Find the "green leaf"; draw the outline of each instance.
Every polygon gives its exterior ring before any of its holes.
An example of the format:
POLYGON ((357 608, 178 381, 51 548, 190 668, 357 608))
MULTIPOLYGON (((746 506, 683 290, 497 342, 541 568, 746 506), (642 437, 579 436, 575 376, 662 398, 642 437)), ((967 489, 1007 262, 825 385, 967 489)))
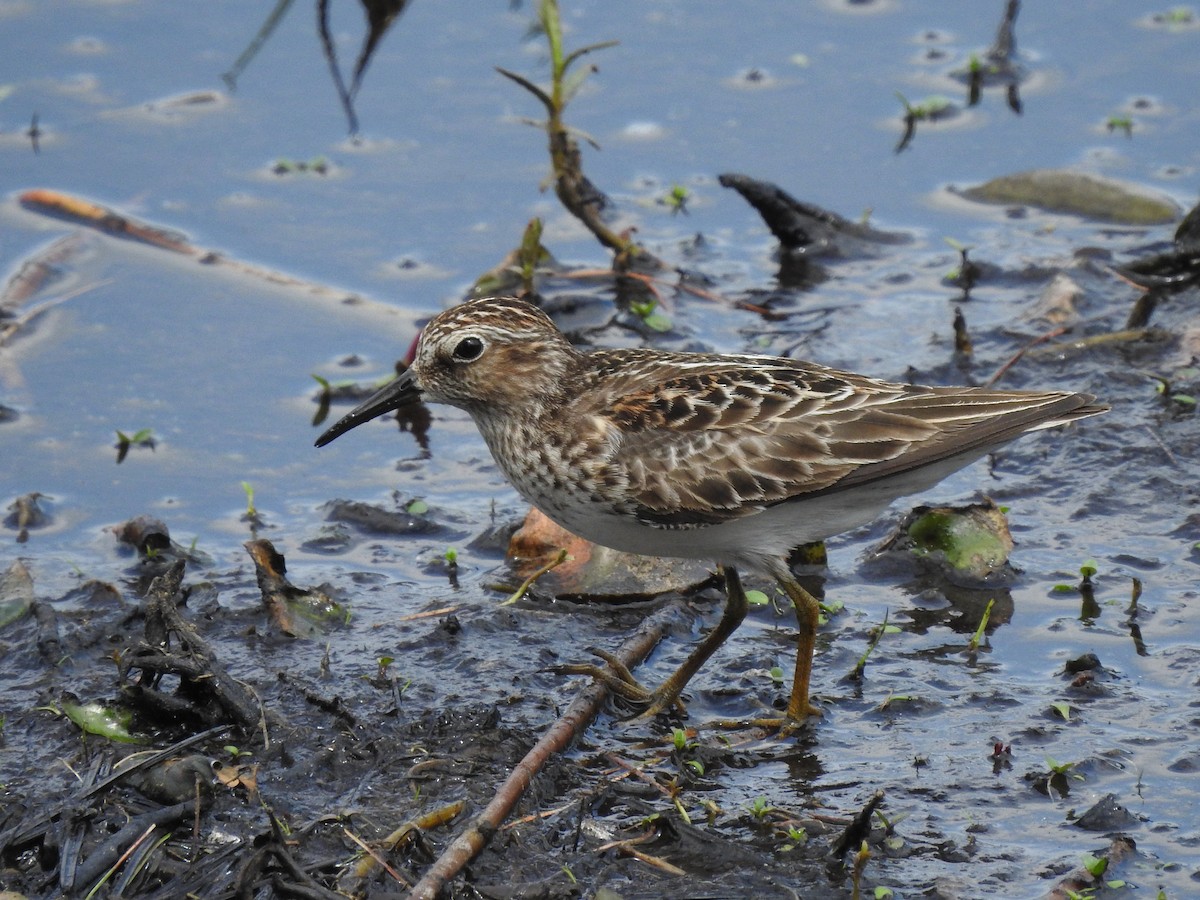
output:
POLYGON ((406 512, 410 515, 419 516, 427 514, 429 510, 428 504, 424 501, 420 499, 415 499, 410 502, 406 508, 406 512))
POLYGON ((687 746, 687 735, 685 730, 681 728, 674 728, 672 731, 672 741, 676 750, 683 751, 687 746))
POLYGON ((1083 864, 1085 868, 1093 877, 1098 878, 1102 876, 1106 870, 1108 865, 1108 859, 1104 857, 1097 857, 1091 854, 1085 854, 1083 857, 1083 864))
POLYGON ((1065 701, 1056 701, 1051 704, 1051 707, 1066 721, 1070 721, 1071 713, 1071 708, 1069 703, 1065 701))
POLYGON ((750 606, 763 606, 768 605, 770 601, 768 597, 764 592, 757 590, 747 590, 745 594, 746 599, 750 606))
POLYGON ((62 709, 66 716, 84 732, 124 743, 141 743, 141 740, 129 731, 129 726, 132 720, 132 712, 120 708, 108 707, 96 702, 81 703, 77 700, 64 698, 62 709))

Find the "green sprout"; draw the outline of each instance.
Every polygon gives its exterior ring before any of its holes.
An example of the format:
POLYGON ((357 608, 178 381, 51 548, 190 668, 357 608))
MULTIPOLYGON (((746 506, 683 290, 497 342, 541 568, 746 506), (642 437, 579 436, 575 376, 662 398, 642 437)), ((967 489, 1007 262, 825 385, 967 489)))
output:
POLYGON ((774 809, 768 802, 765 796, 760 795, 751 802, 747 808, 750 813, 756 820, 761 821, 774 809))
POLYGON ((849 678, 856 681, 861 680, 868 659, 885 633, 899 633, 901 628, 888 624, 889 613, 885 610, 883 622, 872 630, 870 642, 850 673, 849 678))
POLYGON ((788 852, 796 847, 807 843, 808 839, 808 835, 805 828, 793 826, 788 826, 786 833, 784 838, 786 842, 782 844, 780 848, 781 852, 788 852))
POLYGON ((912 105, 901 93, 897 92, 896 96, 901 102, 905 109, 906 120, 910 118, 915 121, 932 121, 950 111, 953 107, 953 102, 950 98, 940 95, 932 95, 912 105))
POLYGON ((634 301, 629 304, 629 310, 639 317, 646 326, 657 332, 664 333, 670 330, 672 326, 669 318, 657 311, 658 307, 657 301, 651 297, 644 301, 634 301))
POLYGON ((1050 771, 1050 774, 1069 778, 1080 781, 1084 781, 1084 776, 1074 770, 1077 764, 1074 762, 1060 762, 1053 758, 1047 755, 1044 759, 1050 771))
POLYGON ((677 184, 673 184, 670 190, 658 200, 659 204, 665 206, 670 210, 672 215, 683 214, 688 214, 687 203, 691 196, 691 192, 684 186, 677 184))
POLYGON ((1083 855, 1083 866, 1093 877, 1100 878, 1107 869, 1109 861, 1106 857, 1098 857, 1089 853, 1083 855))
POLYGON ((989 600, 983 614, 979 625, 968 644, 968 651, 972 653, 976 652, 985 635, 986 628, 995 602, 994 598, 989 600))
POLYGON ((148 448, 154 450, 157 443, 150 428, 144 428, 137 431, 132 435, 128 435, 116 429, 117 443, 114 447, 118 450, 117 463, 120 464, 125 458, 131 448, 135 446, 148 448))
POLYGON ((241 481, 241 489, 246 495, 246 513, 241 517, 243 522, 250 522, 253 526, 262 523, 262 519, 258 515, 258 509, 254 502, 254 486, 247 481, 241 481))
POLYGON ((694 744, 689 742, 686 730, 682 728, 674 728, 672 732, 672 740, 675 750, 679 752, 683 752, 691 748, 694 744))
POLYGON ((527 225, 518 252, 516 265, 521 281, 524 293, 531 295, 535 293, 535 274, 538 265, 549 260, 550 254, 541 243, 541 239, 543 231, 543 221, 535 216, 527 225))
POLYGON ((1106 122, 1106 127, 1109 132, 1120 131, 1124 132, 1127 138, 1132 138, 1134 123, 1131 117, 1114 115, 1109 117, 1106 122))

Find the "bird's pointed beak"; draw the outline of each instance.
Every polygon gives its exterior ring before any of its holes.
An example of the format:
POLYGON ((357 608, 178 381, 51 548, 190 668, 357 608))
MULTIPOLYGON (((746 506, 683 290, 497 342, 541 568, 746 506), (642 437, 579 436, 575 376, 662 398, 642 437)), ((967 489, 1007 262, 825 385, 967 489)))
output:
POLYGON ((421 395, 411 368, 399 375, 321 434, 315 442, 315 447, 322 447, 348 431, 362 424, 386 413, 417 401, 421 395))

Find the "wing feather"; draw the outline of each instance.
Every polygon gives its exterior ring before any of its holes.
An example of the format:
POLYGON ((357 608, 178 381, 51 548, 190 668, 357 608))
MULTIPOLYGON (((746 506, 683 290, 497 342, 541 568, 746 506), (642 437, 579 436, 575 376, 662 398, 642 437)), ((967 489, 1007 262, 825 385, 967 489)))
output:
POLYGON ((625 510, 648 524, 677 529, 713 524, 750 515, 770 505, 864 485, 954 457, 980 455, 1026 432, 1102 412, 1091 395, 1060 392, 1024 392, 963 388, 921 388, 885 382, 811 364, 759 357, 724 357, 625 350, 596 352, 597 372, 610 389, 588 411, 614 435, 600 473, 606 484, 621 484, 625 510))

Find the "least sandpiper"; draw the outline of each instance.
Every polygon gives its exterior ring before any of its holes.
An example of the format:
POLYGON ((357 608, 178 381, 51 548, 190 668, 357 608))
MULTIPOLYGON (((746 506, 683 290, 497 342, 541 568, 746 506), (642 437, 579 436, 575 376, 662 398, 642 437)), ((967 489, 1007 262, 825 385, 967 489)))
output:
POLYGON ((1108 410, 1090 394, 1053 391, 1008 391, 963 387, 926 387, 892 383, 787 358, 634 349, 582 351, 574 347, 538 307, 518 298, 485 298, 464 303, 433 317, 422 333, 412 366, 322 434, 317 447, 382 414, 421 399, 457 406, 472 416, 501 471, 524 498, 566 529, 599 545, 640 554, 714 560, 724 571, 727 599, 722 618, 681 666, 656 691, 642 689, 627 672, 581 666, 644 704, 643 717, 674 707, 690 678, 741 623, 749 605, 736 570, 743 567, 774 578, 794 603, 799 629, 795 675, 783 725, 789 728, 820 711, 810 703, 809 686, 819 609, 817 601, 796 579, 787 562, 792 550, 872 521, 896 498, 929 488, 954 471, 1026 432, 1049 428, 1108 410))

